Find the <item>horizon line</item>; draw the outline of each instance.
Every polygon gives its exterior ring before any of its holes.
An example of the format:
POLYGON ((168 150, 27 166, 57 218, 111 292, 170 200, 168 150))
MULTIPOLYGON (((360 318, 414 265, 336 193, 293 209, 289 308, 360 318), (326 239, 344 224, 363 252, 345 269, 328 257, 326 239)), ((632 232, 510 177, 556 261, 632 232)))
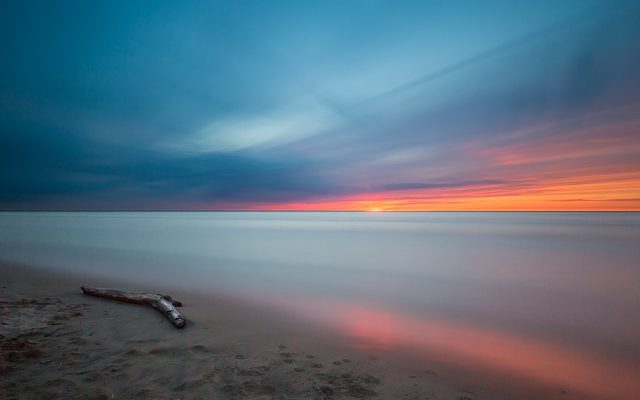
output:
POLYGON ((311 210, 271 210, 267 209, 263 210, 248 210, 244 209, 226 210, 200 210, 178 209, 160 209, 156 210, 130 209, 81 210, 57 209, 31 210, 29 209, 17 209, 13 210, 0 210, 0 213, 21 212, 67 212, 71 213, 76 212, 173 212, 187 212, 202 213, 215 212, 219 213, 226 212, 238 213, 242 212, 253 213, 263 212, 282 213, 366 213, 370 213, 374 214, 379 213, 640 213, 640 209, 628 210, 527 210, 311 210))

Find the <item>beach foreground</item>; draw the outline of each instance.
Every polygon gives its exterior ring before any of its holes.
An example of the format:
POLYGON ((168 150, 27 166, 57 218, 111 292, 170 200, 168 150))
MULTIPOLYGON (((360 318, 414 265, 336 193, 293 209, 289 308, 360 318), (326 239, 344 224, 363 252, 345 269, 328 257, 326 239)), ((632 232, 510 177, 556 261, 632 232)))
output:
MULTIPOLYGON (((205 300, 183 293, 172 293, 186 304, 182 311, 189 321, 185 330, 177 330, 166 319, 150 308, 83 296, 79 289, 80 281, 92 278, 75 275, 58 275, 31 267, 4 264, 0 269, 2 297, 0 305, 0 357, 1 391, 6 399, 140 398, 169 399, 254 399, 349 399, 385 398, 404 399, 481 399, 512 398, 513 391, 474 384, 437 365, 411 361, 408 357, 386 355, 373 349, 354 349, 309 326, 301 327, 294 321, 232 299, 210 298, 205 300)), ((520 388, 519 398, 536 398, 542 394, 520 388)), ((571 393, 545 393, 546 397, 572 398, 571 393)), ((118 284, 102 280, 99 284, 118 284)))

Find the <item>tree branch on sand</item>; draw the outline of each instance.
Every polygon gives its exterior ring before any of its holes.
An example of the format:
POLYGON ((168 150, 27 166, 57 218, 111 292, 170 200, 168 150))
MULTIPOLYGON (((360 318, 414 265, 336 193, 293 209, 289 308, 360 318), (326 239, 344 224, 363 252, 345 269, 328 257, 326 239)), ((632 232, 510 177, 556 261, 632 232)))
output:
POLYGON ((81 288, 84 294, 92 296, 101 297, 124 302, 149 305, 156 309, 164 315, 178 328, 182 328, 186 325, 186 321, 174 306, 181 307, 182 303, 166 295, 150 293, 135 293, 112 289, 87 287, 83 286, 81 288))

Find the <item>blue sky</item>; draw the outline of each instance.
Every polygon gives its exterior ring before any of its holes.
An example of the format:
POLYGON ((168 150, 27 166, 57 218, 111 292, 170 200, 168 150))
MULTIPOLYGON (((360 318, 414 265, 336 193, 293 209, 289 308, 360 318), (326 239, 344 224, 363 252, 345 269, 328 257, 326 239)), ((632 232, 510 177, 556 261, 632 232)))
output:
POLYGON ((24 2, 0 4, 0 189, 0 207, 9 209, 365 209, 375 202, 389 209, 528 208, 631 208, 640 207, 639 176, 628 171, 639 170, 640 29, 637 24, 640 8, 636 2, 565 1, 301 2, 24 2))

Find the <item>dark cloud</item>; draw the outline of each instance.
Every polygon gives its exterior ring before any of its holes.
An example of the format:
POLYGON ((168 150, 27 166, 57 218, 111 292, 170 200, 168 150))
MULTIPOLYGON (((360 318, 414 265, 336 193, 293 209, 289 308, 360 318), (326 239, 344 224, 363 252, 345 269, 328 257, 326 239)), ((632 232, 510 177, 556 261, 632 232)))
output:
POLYGON ((265 201, 279 201, 303 198, 328 192, 329 188, 305 160, 272 160, 240 154, 215 153, 200 155, 179 156, 169 155, 159 152, 113 145, 92 141, 47 147, 46 143, 33 144, 29 141, 22 140, 17 143, 5 143, 6 153, 15 155, 5 158, 1 164, 3 172, 0 176, 0 200, 6 204, 30 203, 53 196, 83 196, 91 201, 113 192, 134 195, 141 201, 183 199, 188 194, 187 200, 198 202, 234 201, 247 201, 258 199, 265 201))

